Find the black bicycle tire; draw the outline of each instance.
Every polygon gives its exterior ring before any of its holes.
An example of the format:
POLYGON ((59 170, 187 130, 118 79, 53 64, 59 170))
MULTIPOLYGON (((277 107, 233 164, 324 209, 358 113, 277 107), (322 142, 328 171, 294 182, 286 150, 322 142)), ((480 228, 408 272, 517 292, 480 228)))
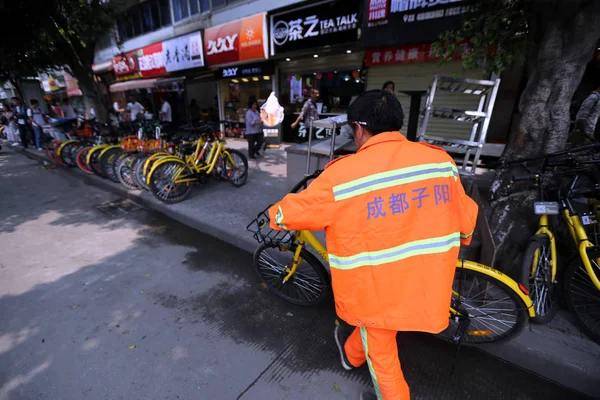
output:
POLYGON ((102 170, 102 166, 100 164, 100 156, 104 148, 97 148, 95 147, 90 150, 91 154, 87 155, 90 159, 90 163, 88 163, 89 166, 92 171, 97 175, 101 177, 106 178, 102 170))
POLYGON ((91 146, 86 146, 79 150, 77 154, 76 159, 78 167, 85 173, 90 175, 95 174, 93 170, 86 162, 87 155, 92 148, 91 146))
MULTIPOLYGON (((242 160, 244 165, 245 171, 244 177, 243 179, 243 183, 235 183, 234 181, 227 179, 229 183, 238 188, 243 186, 246 184, 248 177, 248 163, 247 159, 244 154, 237 150, 233 149, 227 149, 225 150, 231 154, 231 155, 235 154, 239 156, 242 160)), ((224 169, 227 164, 228 159, 224 159, 224 169)))
POLYGON ((60 155, 61 159, 66 165, 70 167, 74 167, 78 165, 77 164, 76 161, 73 161, 73 153, 75 148, 80 146, 82 142, 76 141, 78 142, 73 142, 65 144, 61 151, 60 155))
MULTIPOLYGON (((315 300, 307 302, 299 301, 287 296, 274 288, 264 277, 259 266, 259 260, 262 252, 267 249, 274 249, 279 247, 272 245, 268 245, 263 243, 255 250, 253 258, 253 266, 260 280, 265 283, 265 284, 270 291, 278 297, 290 303, 302 306, 314 306, 323 302, 331 296, 331 279, 325 267, 314 255, 304 248, 302 250, 300 254, 303 260, 307 262, 317 274, 319 278, 323 283, 321 294, 315 300)), ((287 252, 293 257, 293 251, 287 252)))
POLYGON ((116 168, 117 176, 121 184, 127 188, 133 190, 140 189, 135 182, 133 176, 129 182, 123 175, 123 169, 128 168, 132 171, 131 164, 133 162, 134 155, 130 154, 120 160, 116 168), (130 163, 129 167, 127 164, 130 163))
POLYGON ((134 162, 132 168, 133 172, 134 180, 137 186, 141 189, 148 190, 148 186, 145 181, 145 177, 143 173, 143 166, 145 162, 150 156, 149 154, 138 154, 134 162))
POLYGON ((120 183, 119 178, 118 180, 117 174, 113 167, 113 162, 114 160, 122 150, 121 148, 108 148, 101 156, 99 160, 101 170, 106 177, 116 183, 120 183))
POLYGON ((133 153, 124 151, 120 154, 113 160, 112 167, 115 171, 116 172, 118 172, 117 169, 118 166, 122 159, 123 159, 131 155, 133 155, 133 153))
MULTIPOLYGON (((564 295, 567 306, 575 319, 576 322, 580 329, 591 339, 600 345, 600 328, 597 333, 593 331, 584 320, 578 310, 575 306, 573 297, 572 286, 574 281, 575 273, 581 268, 588 274, 583 265, 583 261, 578 257, 570 263, 565 272, 563 277, 564 295)), ((598 326, 600 326, 600 319, 598 322, 598 326)), ((598 302, 600 306, 600 296, 598 302)), ((593 285, 593 284, 590 279, 590 284, 593 285)))
MULTIPOLYGON (((515 306, 516 314, 516 318, 515 322, 511 328, 501 335, 495 336, 487 340, 470 340, 470 336, 466 335, 462 338, 461 343, 468 344, 483 344, 506 341, 518 336, 526 325, 529 317, 526 306, 523 301, 512 289, 502 282, 488 275, 465 268, 456 268, 456 271, 465 274, 475 276, 484 281, 486 281, 505 293, 511 299, 515 306)), ((451 328, 450 324, 445 330, 436 335, 441 338, 451 342, 455 332, 451 328)), ((449 321, 453 321, 451 315, 449 321)), ((455 278, 453 282, 457 279, 455 278)))
MULTIPOLYGON (((192 184, 190 183, 186 184, 186 190, 184 191, 182 196, 175 199, 164 198, 158 195, 158 189, 156 186, 155 178, 154 180, 152 175, 150 178, 149 190, 153 195, 156 198, 160 201, 166 204, 173 204, 181 202, 185 200, 190 195, 192 188, 192 184)), ((158 172, 160 167, 168 164, 175 163, 187 168, 190 168, 183 164, 177 161, 166 161, 163 165, 159 166, 156 170, 153 171, 153 175, 158 172)))
POLYGON ((534 308, 536 312, 536 316, 530 319, 537 324, 545 324, 550 322, 554 317, 558 311, 558 291, 556 285, 550 286, 552 302, 550 310, 544 315, 539 314, 535 304, 536 304, 535 291, 531 283, 530 276, 530 272, 532 267, 532 263, 535 251, 542 246, 550 246, 550 239, 546 234, 533 236, 523 255, 523 260, 522 258, 520 281, 529 291, 530 297, 534 304, 534 308))

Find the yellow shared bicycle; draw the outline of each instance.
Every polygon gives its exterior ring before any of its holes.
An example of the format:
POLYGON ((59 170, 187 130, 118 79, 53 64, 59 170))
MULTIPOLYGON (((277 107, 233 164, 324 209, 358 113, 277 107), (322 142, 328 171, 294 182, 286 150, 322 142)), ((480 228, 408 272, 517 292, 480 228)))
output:
MULTIPOLYGON (((466 260, 457 260, 452 295, 449 303, 449 327, 438 336, 450 341, 475 344, 495 342, 516 336, 526 324, 529 317, 535 317, 535 312, 526 288, 508 276, 488 266, 466 260)), ((294 304, 308 306, 315 305, 325 300, 330 294, 330 276, 322 261, 307 248, 312 247, 324 262, 329 263, 328 254, 324 245, 310 231, 298 231, 292 232, 272 230, 269 226, 268 208, 257 216, 247 227, 259 244, 254 255, 254 266, 260 277, 271 291, 279 297, 294 304)), ((295 193, 306 187, 309 181, 317 177, 321 171, 317 171, 299 182, 290 192, 295 193)))
POLYGON ((238 188, 246 183, 248 175, 248 163, 246 158, 240 151, 224 148, 226 143, 221 132, 207 132, 202 134, 202 140, 196 141, 195 148, 190 145, 180 147, 183 157, 170 155, 162 157, 155 161, 147 175, 147 182, 149 189, 158 200, 169 204, 183 201, 191 192, 192 184, 207 178, 211 175, 218 179, 227 181, 238 188))

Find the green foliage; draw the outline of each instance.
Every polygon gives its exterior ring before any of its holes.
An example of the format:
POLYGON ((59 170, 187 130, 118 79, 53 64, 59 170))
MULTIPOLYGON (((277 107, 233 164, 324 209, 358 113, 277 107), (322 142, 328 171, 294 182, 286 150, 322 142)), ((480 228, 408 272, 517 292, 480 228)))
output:
POLYGON ((481 0, 474 5, 470 12, 466 14, 462 24, 458 29, 443 32, 438 41, 433 44, 435 53, 440 57, 440 63, 444 64, 453 59, 460 59, 464 70, 483 68, 486 74, 501 72, 505 68, 517 62, 523 63, 525 59, 526 36, 528 25, 527 0, 481 0))
POLYGON ((68 65, 72 68, 77 67, 90 69, 93 61, 95 43, 100 36, 110 29, 116 3, 103 0, 19 0, 19 1, 3 1, 0 6, 0 15, 9 16, 5 24, 0 24, 0 30, 2 37, 11 39, 3 41, 3 47, 0 51, 0 75, 16 78, 26 75, 31 75, 33 71, 41 71, 51 68, 68 65))

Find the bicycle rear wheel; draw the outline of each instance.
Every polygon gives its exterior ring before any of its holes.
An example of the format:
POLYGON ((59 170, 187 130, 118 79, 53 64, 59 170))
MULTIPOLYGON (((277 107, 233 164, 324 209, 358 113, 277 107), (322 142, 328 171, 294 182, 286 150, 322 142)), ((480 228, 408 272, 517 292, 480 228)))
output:
POLYGON ((49 143, 46 148, 46 155, 50 160, 50 161, 58 163, 62 165, 63 161, 58 158, 56 153, 62 142, 63 141, 57 140, 56 140, 49 143))
POLYGON ((459 316, 451 313, 449 327, 437 335, 446 340, 455 342, 459 339, 461 343, 476 344, 482 344, 507 340, 518 335, 527 322, 528 315, 525 305, 516 293, 502 282, 482 273, 464 268, 457 268, 455 273, 451 303, 451 307, 459 312, 459 316))
POLYGON ((135 159, 135 155, 130 154, 125 157, 121 159, 116 168, 117 176, 121 184, 122 184, 129 189, 138 189, 133 176, 132 166, 135 159))
POLYGON ((88 174, 94 174, 94 172, 86 162, 87 156, 89 152, 92 148, 91 146, 87 146, 80 149, 76 156, 76 159, 78 167, 84 172, 88 174))
POLYGON ((291 267, 293 261, 294 251, 281 251, 278 246, 262 244, 254 253, 254 266, 260 278, 275 295, 293 304, 304 306, 312 306, 323 302, 328 296, 330 292, 330 278, 324 266, 315 256, 304 248, 301 252, 302 261, 294 274, 286 283, 282 281, 288 273, 287 269, 291 267))
POLYGON ((81 142, 77 141, 74 141, 69 143, 64 144, 60 149, 60 153, 58 156, 62 160, 61 164, 72 167, 77 166, 75 150, 81 146, 81 142))
POLYGON ((149 156, 148 154, 142 154, 137 156, 133 163, 132 170, 134 181, 139 188, 148 190, 148 185, 146 184, 146 180, 145 176, 143 172, 143 167, 145 162, 149 156))
POLYGON ((99 162, 101 170, 102 168, 103 175, 107 177, 114 182, 118 183, 120 182, 117 173, 113 167, 114 161, 123 151, 121 148, 112 148, 106 150, 100 157, 99 162))
MULTIPOLYGON (((564 277, 564 282, 565 300, 569 308, 583 332, 593 340, 600 344, 600 292, 593 283, 585 268, 581 259, 577 258, 569 266, 565 272, 564 277)), ((600 276, 600 268, 596 260, 591 259, 592 266, 596 275, 600 276)))
POLYGON ((229 157, 225 156, 224 161, 224 169, 225 167, 224 175, 227 180, 235 187, 239 187, 243 186, 246 182, 248 177, 248 162, 245 156, 240 152, 236 150, 231 149, 227 149, 235 165, 231 161, 229 157))

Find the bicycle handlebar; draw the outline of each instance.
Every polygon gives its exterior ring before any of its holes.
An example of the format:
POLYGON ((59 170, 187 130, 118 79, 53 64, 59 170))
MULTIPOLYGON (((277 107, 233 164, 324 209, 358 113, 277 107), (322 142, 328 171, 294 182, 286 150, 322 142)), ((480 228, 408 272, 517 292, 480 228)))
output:
POLYGON ((313 174, 305 176, 302 180, 295 185, 289 192, 290 193, 296 193, 302 189, 303 187, 306 188, 306 185, 309 181, 314 179, 318 177, 323 171, 324 170, 316 170, 313 174))

